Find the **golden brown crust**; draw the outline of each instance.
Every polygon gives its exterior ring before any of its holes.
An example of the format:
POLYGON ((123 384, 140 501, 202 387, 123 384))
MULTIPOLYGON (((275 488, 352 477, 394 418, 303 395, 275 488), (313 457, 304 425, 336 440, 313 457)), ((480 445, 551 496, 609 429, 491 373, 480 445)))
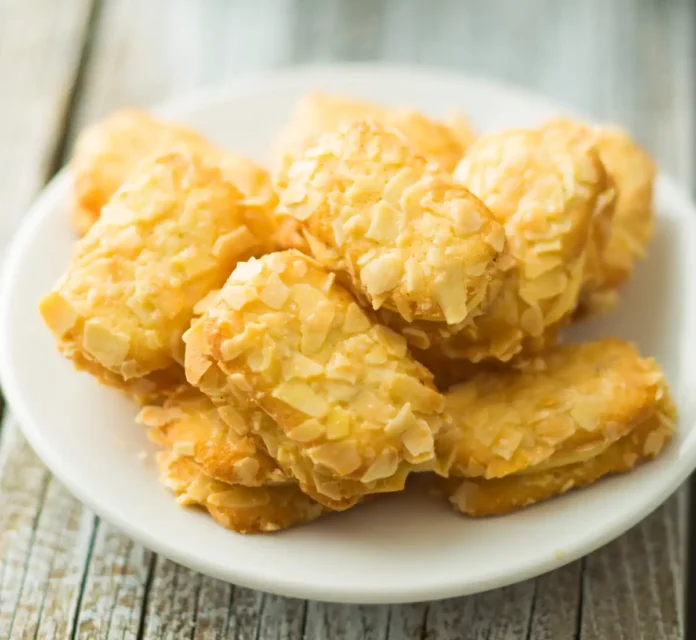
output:
POLYGON ((162 483, 177 495, 177 502, 183 506, 197 505, 205 508, 218 523, 229 529, 243 534, 267 533, 310 522, 324 513, 324 509, 301 491, 298 486, 293 484, 249 487, 224 483, 207 476, 191 457, 177 454, 171 451, 164 451, 157 454, 162 483))
POLYGON ((305 237, 315 258, 337 273, 365 305, 377 309, 384 307, 408 320, 419 319, 459 324, 481 305, 493 280, 504 277, 497 261, 504 253, 504 231, 483 204, 464 188, 454 183, 448 174, 432 171, 423 157, 417 155, 399 133, 372 122, 360 121, 323 136, 289 167, 287 187, 279 193, 283 210, 305 225, 305 237))
POLYGON ((497 478, 605 447, 623 437, 655 412, 657 404, 666 394, 666 383, 657 365, 651 359, 642 359, 630 344, 613 338, 583 344, 559 346, 527 364, 523 370, 483 371, 446 393, 446 408, 452 419, 452 427, 442 431, 437 438, 438 454, 451 475, 471 477, 497 478))
POLYGON ((185 336, 188 380, 197 386, 213 362, 228 375, 224 383, 234 383, 251 398, 274 420, 259 421, 253 428, 263 439, 267 449, 286 473, 296 478, 305 492, 335 508, 354 503, 363 494, 401 489, 411 466, 433 460, 434 454, 433 434, 440 428, 443 397, 435 390, 426 369, 408 357, 404 340, 389 330, 374 323, 326 270, 313 260, 295 251, 276 253, 239 265, 221 292, 217 303, 202 316, 203 345, 199 339, 198 324, 185 336))
POLYGON ((359 120, 372 119, 386 126, 399 130, 417 152, 442 169, 451 172, 465 150, 465 146, 472 136, 464 119, 460 116, 445 124, 430 118, 413 109, 391 108, 342 96, 329 95, 321 92, 313 92, 304 97, 298 104, 290 120, 279 137, 275 150, 276 182, 283 185, 288 164, 301 155, 312 145, 318 135, 336 130, 342 126, 359 120))
POLYGON ((212 289, 221 286, 237 261, 268 249, 275 222, 270 212, 263 207, 249 204, 238 190, 223 177, 219 169, 204 164, 196 158, 178 154, 171 154, 145 162, 117 192, 104 210, 101 218, 79 242, 68 269, 54 289, 41 300, 40 309, 45 321, 59 342, 59 349, 80 368, 87 369, 105 383, 129 388, 131 382, 183 362, 182 334, 189 326, 195 304, 212 289))
POLYGON ((497 297, 472 331, 464 330, 443 343, 442 350, 450 356, 468 352, 479 360, 489 349, 494 357, 504 360, 520 352, 527 337, 546 346, 545 334, 555 329, 566 320, 575 309, 583 280, 590 235, 596 217, 606 218, 613 206, 614 190, 594 147, 584 136, 568 131, 539 129, 505 131, 480 137, 469 149, 455 171, 455 177, 483 201, 505 228, 507 240, 516 265, 497 297), (482 343, 483 350, 475 348, 482 343))
POLYGON ((71 164, 75 182, 75 202, 71 214, 71 222, 78 233, 83 236, 99 217, 102 209, 113 195, 144 158, 167 153, 180 152, 198 156, 222 169, 226 176, 249 200, 272 208, 276 201, 270 178, 266 171, 251 160, 219 149, 197 132, 187 126, 158 119, 143 111, 132 109, 121 109, 86 129, 78 138, 71 164))
POLYGON ((615 184, 618 194, 613 218, 606 223, 601 231, 603 241, 595 243, 595 252, 592 260, 586 269, 586 281, 583 287, 582 311, 600 311, 616 301, 615 289, 632 275, 636 261, 642 258, 653 231, 653 186, 656 170, 653 162, 647 153, 637 145, 625 131, 617 127, 591 127, 582 123, 566 119, 549 121, 546 127, 575 132, 593 141, 607 172, 615 184))
POLYGON ((205 475, 225 483, 253 487, 269 484, 287 484, 291 481, 282 473, 275 462, 250 434, 243 409, 232 412, 228 406, 219 411, 208 397, 193 387, 183 385, 173 390, 162 406, 152 405, 143 408, 135 420, 149 427, 149 437, 156 443, 177 453, 191 457, 205 475))
POLYGON ((629 471, 639 464, 657 456, 673 435, 673 412, 662 406, 663 413, 654 413, 629 433, 610 445, 598 455, 582 461, 558 467, 490 480, 451 478, 445 481, 450 500, 455 509, 467 515, 478 517, 504 514, 593 483, 605 476, 629 471))
POLYGON ((559 329, 568 322, 578 303, 594 221, 609 215, 605 210, 613 206, 614 190, 591 140, 573 131, 550 128, 509 130, 482 136, 473 143, 455 171, 454 177, 481 199, 504 227, 511 265, 499 260, 499 268, 508 267, 503 278, 494 280, 485 300, 461 322, 450 326, 424 321, 407 324, 386 309, 381 316, 383 320, 406 336, 415 348, 436 350, 437 358, 478 362, 486 360, 509 361, 518 356, 538 352, 554 344, 559 329))
POLYGON ((652 160, 644 150, 637 146, 627 133, 617 128, 605 128, 597 129, 597 146, 602 160, 617 186, 619 195, 616 207, 616 213, 609 243, 603 255, 604 288, 615 287, 629 277, 637 259, 642 258, 653 231, 653 204, 652 200, 653 186, 656 171, 652 160))

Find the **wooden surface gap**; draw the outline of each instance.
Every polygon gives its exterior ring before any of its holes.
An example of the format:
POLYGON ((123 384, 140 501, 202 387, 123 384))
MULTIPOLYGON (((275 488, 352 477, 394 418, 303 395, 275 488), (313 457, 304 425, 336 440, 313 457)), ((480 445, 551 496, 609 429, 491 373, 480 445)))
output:
POLYGON ((137 640, 142 640, 145 636, 148 606, 150 596, 150 592, 153 580, 157 558, 156 554, 152 554, 149 560, 148 567, 148 571, 143 593, 141 610, 137 633, 137 640))
MULTIPOLYGON (((31 532, 26 557, 21 570, 22 576, 20 580, 20 584, 17 597, 17 602, 20 599, 26 583, 28 569, 32 555, 32 550, 34 546, 38 524, 42 509, 44 505, 49 482, 51 477, 48 473, 42 479, 40 491, 35 513, 31 528, 31 532)), ((15 609, 9 627, 9 635, 11 635, 15 622, 18 611, 18 609, 15 609)))
POLYGON ((79 590, 77 596, 77 604, 72 623, 72 631, 71 640, 79 640, 78 631, 79 627, 78 623, 81 612, 81 604, 84 596, 88 573, 94 547, 95 541, 100 525, 100 519, 95 517, 93 522, 92 530, 88 547, 86 560, 83 573, 81 577, 79 590))
POLYGON ((584 602, 584 590, 583 586, 586 563, 585 558, 581 558, 579 561, 580 565, 580 569, 578 573, 578 588, 577 607, 575 621, 575 628, 573 640, 580 640, 582 633, 583 608, 584 602))
POLYGON ((84 87, 86 70, 90 60, 98 22, 103 0, 91 0, 92 4, 87 21, 87 26, 85 35, 79 55, 78 61, 68 93, 66 104, 59 127, 55 145, 46 168, 46 181, 52 177, 67 161, 67 154, 72 130, 75 125, 75 115, 80 102, 84 87))

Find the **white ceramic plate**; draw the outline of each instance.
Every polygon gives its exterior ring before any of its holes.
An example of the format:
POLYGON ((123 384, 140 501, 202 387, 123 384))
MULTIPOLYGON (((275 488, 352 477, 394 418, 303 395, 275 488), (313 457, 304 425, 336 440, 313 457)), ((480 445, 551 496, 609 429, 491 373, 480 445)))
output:
MULTIPOLYGON (((171 494, 159 484, 153 463, 139 461, 138 452, 153 450, 142 429, 133 423, 136 408, 114 391, 102 387, 60 357, 37 312, 37 302, 65 268, 75 239, 66 221, 71 177, 63 173, 46 189, 27 218, 8 255, 0 298, 0 370, 4 391, 33 448, 68 488, 102 517, 152 549, 191 568, 245 586, 291 596, 333 601, 373 603, 425 600, 472 593, 518 581, 562 565, 606 543, 655 509, 696 467, 695 402, 689 388, 696 378, 696 211, 686 196, 666 178, 660 177, 657 192, 658 222, 649 255, 625 290, 618 311, 573 329, 573 339, 613 335, 636 341, 644 354, 655 356, 666 371, 681 411, 680 435, 660 459, 633 472, 505 517, 475 520, 455 515, 445 504, 398 495, 280 534, 246 537, 222 529, 205 514, 177 506, 171 494)), ((308 90, 319 88, 392 103, 414 105, 436 116, 459 106, 480 130, 532 124, 563 110, 509 87, 428 70, 360 66, 304 69, 247 82, 231 90, 215 90, 172 103, 161 111, 193 124, 219 143, 262 160, 294 102, 308 90)))

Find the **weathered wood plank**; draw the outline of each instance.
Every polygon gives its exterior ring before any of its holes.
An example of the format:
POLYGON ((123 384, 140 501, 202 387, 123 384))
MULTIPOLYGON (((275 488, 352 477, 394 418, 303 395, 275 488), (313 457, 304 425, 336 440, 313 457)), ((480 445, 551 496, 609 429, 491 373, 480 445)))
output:
POLYGON ((138 632, 142 611, 146 581, 151 558, 151 554, 141 546, 114 530, 103 522, 98 522, 94 536, 89 564, 85 571, 80 611, 76 621, 78 638, 135 638, 138 632))
POLYGON ((452 640, 463 637, 473 640, 501 640, 509 638, 524 638, 528 629, 535 589, 534 581, 529 580, 509 587, 467 597, 450 599, 431 603, 426 620, 426 639, 431 640, 437 639, 452 640))
POLYGON ((533 604, 528 636, 530 640, 573 640, 576 636, 578 625, 581 591, 581 584, 584 561, 576 561, 557 570, 539 577, 535 581, 535 595, 533 604))
POLYGON ((3 508, 0 512, 0 592, 0 637, 9 637, 19 601, 30 552, 34 541, 36 521, 42 507, 49 475, 16 428, 2 429, 0 443, 0 493, 3 499, 3 508))
POLYGON ((26 572, 20 597, 16 605, 11 637, 32 637, 69 638, 79 600, 81 581, 90 544, 93 518, 87 510, 83 509, 56 479, 50 476, 41 512, 37 519, 33 543, 27 554, 26 572))
POLYGON ((147 603, 144 633, 145 638, 180 638, 192 636, 196 620, 198 594, 200 590, 202 577, 199 573, 195 572, 158 556, 155 562, 155 568, 150 591, 150 597, 147 603))
POLYGON ((259 638, 265 640, 303 640, 304 622, 307 603, 303 600, 288 598, 267 594, 265 598, 262 616, 259 627, 259 638))
POLYGON ((3 214, 0 218, 0 250, 4 247, 17 226, 26 206, 45 180, 54 160, 56 142, 61 138, 67 108, 75 85, 78 63, 91 14, 92 0, 73 0, 57 3, 52 0, 6 0, 0 4, 0 77, 2 81, 0 110, 0 193, 3 204, 3 214))
POLYGON ((309 601, 307 605, 307 613, 305 629, 305 640, 323 640, 327 638, 339 638, 347 640, 382 640, 387 634, 389 607, 385 606, 366 606, 330 604, 309 601))
POLYGON ((681 638, 683 615, 681 588, 683 584, 681 573, 683 559, 679 545, 673 546, 674 536, 670 529, 676 520, 677 502, 671 500, 631 531, 587 558, 583 584, 582 639, 594 640, 609 637, 630 640, 637 638, 681 638))
POLYGON ((394 605, 390 606, 388 627, 387 640, 421 639, 424 635, 427 615, 429 610, 429 603, 414 603, 412 604, 394 605))
POLYGON ((227 624, 229 619, 230 605, 234 587, 231 585, 209 577, 203 576, 198 596, 197 612, 193 640, 214 640, 228 637, 227 630, 227 624))
MULTIPOLYGON (((3 203, 3 215, 0 219, 0 249, 5 247, 30 199, 47 177, 63 133, 63 123, 76 81, 76 72, 91 13, 92 0, 77 0, 61 7, 50 0, 7 1, 0 5, 0 77, 2 81, 2 98, 0 105, 0 198, 3 203)), ((0 497, 3 506, 0 510, 0 638, 31 636, 42 629, 55 638, 68 637, 76 603, 85 545, 85 530, 80 511, 71 508, 70 501, 61 487, 54 482, 28 446, 14 424, 6 421, 0 445, 0 497), (56 598, 55 584, 59 580, 64 583, 62 598, 56 598)))

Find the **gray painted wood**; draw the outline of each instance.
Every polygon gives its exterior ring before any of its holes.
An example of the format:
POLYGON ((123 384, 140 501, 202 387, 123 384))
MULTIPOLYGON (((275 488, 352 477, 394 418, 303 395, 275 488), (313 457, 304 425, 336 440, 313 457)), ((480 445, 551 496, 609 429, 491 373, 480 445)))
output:
MULTIPOLYGON (((687 182, 693 176, 694 92, 694 5, 688 0, 504 0, 464 2, 453 0, 307 0, 96 0, 98 9, 92 24, 90 0, 0 0, 0 196, 5 214, 0 220, 0 243, 4 244, 28 202, 52 169, 65 137, 71 141, 79 128, 123 104, 147 105, 216 82, 233 82, 239 75, 294 63, 379 59, 447 66, 524 85, 604 119, 624 122, 672 174, 687 182), (81 70, 77 63, 84 47, 87 54, 81 70)), ((281 598, 222 583, 159 558, 91 514, 64 491, 38 461, 10 420, 2 431, 0 449, 0 637, 159 638, 317 639, 332 638, 466 638, 554 640, 619 638, 682 638, 685 528, 683 492, 614 543, 582 560, 539 578, 488 593, 434 603, 371 607, 335 605, 281 598)))

